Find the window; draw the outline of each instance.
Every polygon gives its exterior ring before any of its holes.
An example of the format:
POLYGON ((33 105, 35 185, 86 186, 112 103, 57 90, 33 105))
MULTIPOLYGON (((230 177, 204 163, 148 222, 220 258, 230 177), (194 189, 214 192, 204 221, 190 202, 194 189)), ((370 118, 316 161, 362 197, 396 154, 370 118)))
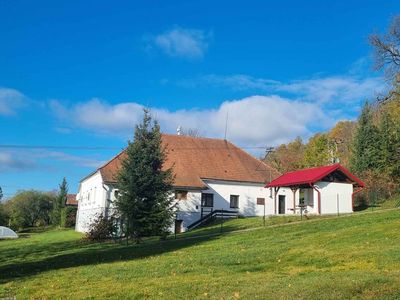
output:
POLYGON ((114 193, 114 199, 117 199, 119 195, 119 191, 117 190, 115 190, 114 193))
POLYGON ((230 195, 230 208, 239 208, 239 196, 237 195, 230 195))
POLYGON ((213 207, 213 197, 214 195, 210 193, 202 193, 201 200, 202 207, 213 207))
POLYGON ((187 197, 188 191, 184 190, 175 190, 175 199, 180 200, 187 200, 187 197))
POLYGON ((265 205, 265 198, 257 198, 257 205, 265 205))

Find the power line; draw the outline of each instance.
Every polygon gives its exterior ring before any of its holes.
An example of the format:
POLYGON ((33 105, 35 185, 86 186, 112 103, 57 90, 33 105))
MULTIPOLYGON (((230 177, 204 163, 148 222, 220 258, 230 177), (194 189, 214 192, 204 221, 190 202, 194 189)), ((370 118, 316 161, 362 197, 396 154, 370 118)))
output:
POLYGON ((5 144, 0 144, 0 148, 7 149, 58 149, 79 150, 120 150, 123 148, 121 147, 99 146, 72 146, 52 145, 25 145, 5 144))
MULTIPOLYGON (((98 146, 83 146, 49 145, 27 145, 5 144, 0 144, 0 149, 34 149, 32 150, 39 149, 54 149, 77 150, 121 150, 125 148, 125 147, 98 146)), ((228 146, 226 147, 175 147, 172 149, 187 150, 200 150, 215 149, 219 149, 234 148, 228 146)), ((238 146, 238 148, 245 149, 260 149, 273 148, 268 146, 238 146)))

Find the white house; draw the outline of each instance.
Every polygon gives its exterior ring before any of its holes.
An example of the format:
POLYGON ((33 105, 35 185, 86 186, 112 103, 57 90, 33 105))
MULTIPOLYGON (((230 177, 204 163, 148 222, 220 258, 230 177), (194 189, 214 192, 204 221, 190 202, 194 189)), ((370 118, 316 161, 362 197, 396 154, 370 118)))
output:
MULTIPOLYGON (((364 184, 340 165, 335 165, 299 171, 285 174, 281 176, 276 170, 242 150, 226 140, 163 134, 162 141, 167 150, 167 157, 164 168, 172 167, 175 175, 173 191, 177 204, 175 227, 178 232, 194 226, 206 217, 219 212, 225 215, 231 213, 246 216, 257 216, 281 214, 300 214, 300 207, 306 206, 308 213, 325 214, 340 212, 352 212, 352 206, 353 186, 362 188, 364 184)), ((77 195, 78 207, 76 225, 76 230, 82 232, 87 231, 90 224, 98 214, 106 215, 112 213, 115 199, 118 192, 115 188, 115 177, 126 154, 123 151, 104 165, 81 181, 77 195)))
POLYGON ((275 214, 299 213, 300 209, 304 209, 307 213, 316 214, 324 214, 349 213, 353 212, 354 200, 354 195, 362 190, 364 183, 345 168, 339 164, 334 165, 312 168, 286 173, 270 182, 266 187, 274 189, 274 200, 275 214), (284 193, 280 192, 281 189, 286 189, 284 193), (287 189, 290 189, 290 194, 287 193, 287 189))
MULTIPOLYGON (((245 216, 258 216, 274 214, 273 198, 272 189, 265 189, 265 184, 280 175, 276 170, 242 150, 226 140, 162 134, 162 143, 167 149, 167 158, 165 164, 165 168, 173 167, 175 178, 173 195, 178 202, 176 222, 178 230, 184 230, 189 226, 211 212, 216 210, 233 211, 245 216)), ((104 165, 88 176, 81 180, 77 196, 78 206, 76 225, 76 230, 82 232, 87 231, 90 224, 98 214, 108 215, 113 211, 113 203, 118 192, 115 188, 115 177, 125 156, 125 152, 123 151, 104 165)), ((281 192, 286 192, 283 188, 281 192)))

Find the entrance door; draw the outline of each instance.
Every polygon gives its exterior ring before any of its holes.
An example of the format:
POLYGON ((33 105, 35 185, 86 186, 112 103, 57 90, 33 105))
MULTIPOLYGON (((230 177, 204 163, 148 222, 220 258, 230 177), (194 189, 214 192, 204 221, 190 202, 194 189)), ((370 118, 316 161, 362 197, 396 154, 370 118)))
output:
POLYGON ((175 220, 175 233, 177 234, 182 233, 182 226, 183 220, 175 220))
POLYGON ((285 195, 279 195, 278 208, 278 213, 281 214, 285 214, 285 195))

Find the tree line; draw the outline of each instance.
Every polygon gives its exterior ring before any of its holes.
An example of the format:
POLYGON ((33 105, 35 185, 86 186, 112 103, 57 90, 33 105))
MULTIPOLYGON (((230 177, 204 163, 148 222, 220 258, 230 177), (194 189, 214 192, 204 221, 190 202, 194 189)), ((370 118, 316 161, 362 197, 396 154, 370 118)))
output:
POLYGON ((305 168, 326 165, 339 162, 364 180, 368 189, 358 197, 358 205, 369 205, 378 198, 384 199, 392 197, 396 193, 400 193, 400 183, 400 16, 395 16, 386 34, 382 35, 375 34, 370 36, 370 42, 374 50, 377 70, 382 70, 391 86, 390 90, 384 95, 373 101, 365 103, 357 120, 353 121, 339 121, 329 132, 316 133, 305 143, 299 137, 288 143, 279 146, 264 159, 282 173, 305 168))
POLYGON ((19 191, 16 195, 4 202, 0 203, 0 226, 7 226, 17 230, 29 227, 42 226, 47 226, 51 225, 61 227, 70 227, 75 225, 76 208, 72 207, 66 205, 68 190, 68 185, 65 177, 60 184, 58 192, 45 192, 34 190, 29 190, 19 191))

